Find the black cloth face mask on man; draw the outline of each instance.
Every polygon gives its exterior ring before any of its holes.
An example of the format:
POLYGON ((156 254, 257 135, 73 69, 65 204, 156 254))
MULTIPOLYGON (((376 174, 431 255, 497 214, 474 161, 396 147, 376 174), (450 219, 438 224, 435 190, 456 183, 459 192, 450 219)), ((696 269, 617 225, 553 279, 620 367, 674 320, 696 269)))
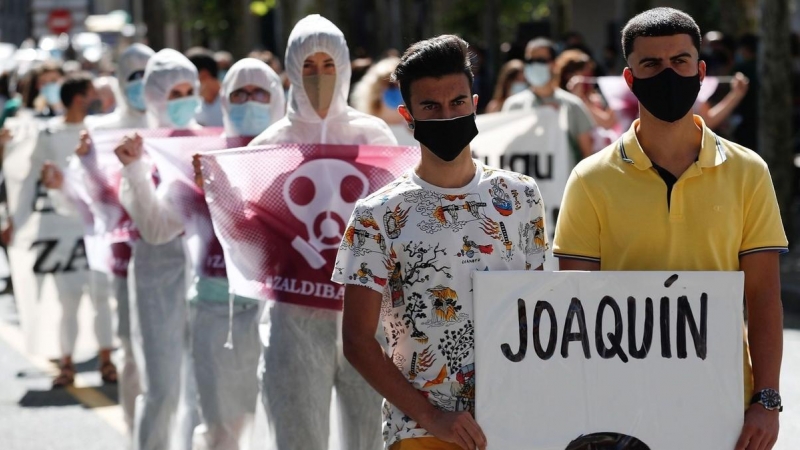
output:
POLYGON ((415 139, 427 148, 439 158, 447 162, 455 160, 477 135, 478 131, 475 120, 475 113, 469 115, 448 119, 414 120, 413 125, 415 139))
POLYGON ((701 84, 699 70, 696 75, 685 77, 678 74, 671 68, 667 68, 651 78, 633 78, 631 90, 644 107, 655 117, 663 121, 672 123, 682 118, 690 111, 696 100, 699 93, 701 84))

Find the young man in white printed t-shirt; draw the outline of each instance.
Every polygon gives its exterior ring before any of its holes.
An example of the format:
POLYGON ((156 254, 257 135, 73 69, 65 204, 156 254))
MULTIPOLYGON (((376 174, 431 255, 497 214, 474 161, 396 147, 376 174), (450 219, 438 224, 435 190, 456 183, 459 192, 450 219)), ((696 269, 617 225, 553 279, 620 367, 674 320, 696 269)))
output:
POLYGON ((422 146, 421 163, 413 170, 358 203, 343 238, 332 280, 346 284, 343 326, 344 354, 354 367, 384 398, 384 437, 390 450, 486 448, 486 438, 473 416, 475 403, 475 377, 483 372, 474 363, 472 271, 541 269, 548 244, 544 224, 544 206, 534 179, 520 174, 489 168, 472 159, 469 144, 478 133, 475 123, 476 96, 471 93, 472 80, 467 43, 455 36, 442 36, 415 44, 406 51, 392 78, 400 84, 405 105, 398 108, 422 146), (384 326, 388 356, 374 337, 379 318, 384 326))

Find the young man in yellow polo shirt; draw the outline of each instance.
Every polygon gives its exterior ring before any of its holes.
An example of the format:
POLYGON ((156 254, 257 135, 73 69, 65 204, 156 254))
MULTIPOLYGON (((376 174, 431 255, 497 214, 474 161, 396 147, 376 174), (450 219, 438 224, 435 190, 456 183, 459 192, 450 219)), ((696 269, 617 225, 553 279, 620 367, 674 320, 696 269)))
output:
POLYGON ((744 271, 750 358, 745 351, 745 390, 750 403, 736 450, 771 450, 778 436, 780 403, 778 391, 782 351, 782 312, 780 299, 779 254, 788 248, 768 167, 760 157, 752 151, 716 136, 691 110, 705 76, 706 64, 698 59, 701 32, 692 18, 683 12, 668 8, 654 8, 631 19, 622 32, 622 44, 628 65, 623 74, 628 85, 639 100, 640 117, 618 142, 578 164, 568 182, 555 234, 554 249, 562 270, 669 270, 744 271))

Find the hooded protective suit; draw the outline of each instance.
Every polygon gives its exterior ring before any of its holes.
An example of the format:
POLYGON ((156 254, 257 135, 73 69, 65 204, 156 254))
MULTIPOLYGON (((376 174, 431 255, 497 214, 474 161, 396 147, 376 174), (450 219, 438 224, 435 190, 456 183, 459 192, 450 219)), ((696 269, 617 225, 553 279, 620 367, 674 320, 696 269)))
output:
POLYGON ((284 117, 286 104, 282 83, 279 75, 264 62, 253 58, 245 58, 235 63, 228 71, 222 83, 221 94, 221 99, 223 111, 223 120, 225 135, 229 137, 245 136, 230 117, 231 107, 230 96, 234 91, 248 85, 258 86, 270 93, 269 113, 270 119, 263 131, 268 127, 284 117))
MULTIPOLYGON (((233 310, 230 309, 227 278, 208 277, 195 277, 189 295, 191 308, 192 354, 203 421, 205 426, 204 440, 207 450, 228 450, 249 449, 258 392, 257 368, 261 348, 258 336, 259 301, 237 296, 233 299, 233 310), (224 348, 230 328, 233 348, 224 348)), ((229 95, 234 91, 248 85, 258 87, 270 93, 269 116, 251 117, 249 123, 261 123, 259 133, 284 115, 285 99, 280 78, 269 66, 259 60, 247 58, 234 64, 225 77, 222 87, 223 118, 226 136, 235 137, 246 135, 241 129, 242 120, 231 120, 229 95)), ((256 109, 264 105, 254 105, 256 109)))
POLYGON ((88 125, 91 130, 124 129, 147 128, 147 124, 145 112, 141 107, 144 99, 143 90, 139 85, 144 83, 142 79, 130 81, 129 77, 134 73, 145 70, 148 61, 155 53, 151 48, 145 45, 136 43, 128 47, 120 56, 117 71, 118 83, 124 98, 124 102, 118 102, 116 110, 110 114, 99 117, 88 125))
POLYGON ((172 49, 163 49, 154 55, 148 62, 145 70, 144 81, 144 96, 147 109, 147 120, 150 128, 201 128, 193 118, 185 125, 176 124, 170 117, 168 105, 170 92, 177 84, 188 83, 192 85, 196 103, 195 110, 199 107, 200 101, 197 95, 199 91, 198 71, 192 63, 182 54, 172 49))
MULTIPOLYGON (((328 445, 330 407, 332 388, 336 388, 341 420, 342 448, 353 450, 382 448, 380 418, 381 398, 343 357, 341 339, 341 312, 272 301, 268 301, 262 315, 259 330, 263 347, 260 369, 262 398, 266 412, 269 432, 267 448, 271 450, 326 450, 328 445)), ((291 84, 287 116, 258 136, 250 145, 300 143, 396 145, 396 141, 386 123, 379 119, 357 111, 346 104, 351 72, 348 48, 343 34, 333 23, 318 15, 311 15, 299 21, 290 35, 286 55, 286 65, 291 84), (336 73, 335 89, 328 114, 324 120, 315 111, 304 88, 302 70, 305 59, 318 52, 327 53, 335 61, 336 73)))
POLYGON ((333 23, 319 15, 311 15, 298 22, 290 34, 285 58, 286 69, 291 85, 288 98, 288 110, 286 116, 253 140, 250 145, 296 143, 358 145, 397 145, 396 140, 385 122, 348 106, 347 101, 350 85, 351 69, 349 52, 344 35, 333 23), (302 71, 305 59, 317 52, 328 53, 334 61, 336 69, 336 79, 333 97, 327 116, 324 120, 316 113, 304 88, 302 71))
MULTIPOLYGON (((143 79, 128 80, 134 73, 145 70, 148 61, 155 53, 151 48, 143 44, 135 43, 128 47, 120 56, 117 69, 118 82, 124 101, 118 101, 116 110, 110 114, 99 117, 88 124, 89 130, 102 130, 147 128, 145 111, 140 109, 144 102, 143 89, 143 79)), ((130 330, 130 313, 128 283, 127 278, 115 276, 113 280, 113 291, 117 300, 118 334, 124 354, 121 370, 119 374, 119 393, 127 425, 133 429, 135 398, 141 393, 138 371, 133 355, 130 330)), ((72 162, 80 166, 76 157, 72 162)))
MULTIPOLYGON (((173 209, 168 208, 157 198, 150 163, 140 159, 123 168, 120 192, 120 201, 140 231, 141 239, 134 243, 129 277, 131 312, 131 331, 134 354, 139 367, 142 393, 136 400, 133 450, 189 449, 191 444, 194 377, 189 364, 186 292, 186 258, 183 240, 180 235, 183 230, 182 220, 173 209)), ((173 87, 182 83, 189 83, 197 90, 197 70, 185 56, 171 49, 165 49, 152 56, 146 66, 144 78, 144 92, 148 123, 151 128, 176 128, 167 111, 168 96, 173 87)), ((185 127, 198 127, 192 118, 185 127)))

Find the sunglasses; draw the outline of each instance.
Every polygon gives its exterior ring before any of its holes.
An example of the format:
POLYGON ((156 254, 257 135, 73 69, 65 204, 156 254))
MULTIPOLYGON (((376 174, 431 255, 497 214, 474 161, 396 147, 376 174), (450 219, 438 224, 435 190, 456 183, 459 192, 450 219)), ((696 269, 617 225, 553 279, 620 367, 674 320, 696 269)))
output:
POLYGON ((529 58, 531 59, 527 59, 524 61, 528 64, 537 63, 548 64, 552 62, 552 60, 543 58, 529 58))

